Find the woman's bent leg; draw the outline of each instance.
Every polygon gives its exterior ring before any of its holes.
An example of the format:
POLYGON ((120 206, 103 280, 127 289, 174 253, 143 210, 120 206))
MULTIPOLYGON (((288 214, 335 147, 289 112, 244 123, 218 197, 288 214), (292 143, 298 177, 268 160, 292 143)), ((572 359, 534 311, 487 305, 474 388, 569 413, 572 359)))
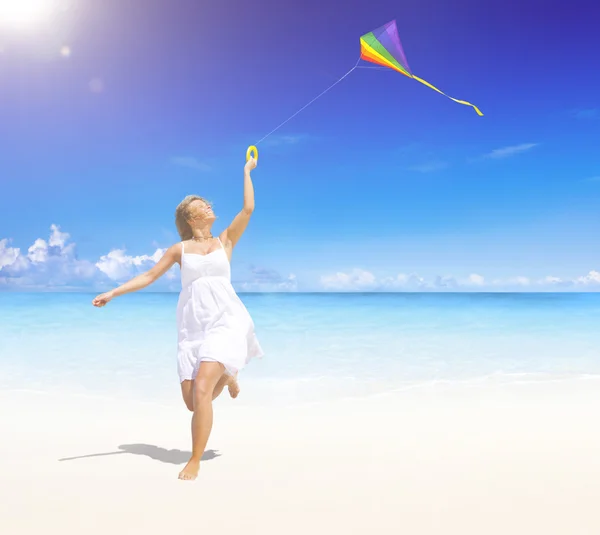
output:
MULTIPOLYGON (((223 374, 215 386, 212 397, 213 400, 217 398, 222 392, 225 386, 228 386, 231 396, 235 398, 239 392, 239 387, 236 388, 237 384, 233 378, 224 373, 223 374), (235 395, 231 392, 233 387, 235 395), (235 386, 231 385, 235 382, 235 386)), ((193 389, 194 381, 192 380, 185 380, 181 382, 182 396, 185 404, 189 411, 193 412, 194 408, 193 396, 194 388, 193 389)))

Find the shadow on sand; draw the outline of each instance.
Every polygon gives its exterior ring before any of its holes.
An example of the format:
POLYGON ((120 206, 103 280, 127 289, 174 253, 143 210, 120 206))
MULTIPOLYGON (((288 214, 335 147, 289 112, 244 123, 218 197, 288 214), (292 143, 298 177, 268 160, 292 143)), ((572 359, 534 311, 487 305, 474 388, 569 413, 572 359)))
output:
MULTIPOLYGON (((60 462, 65 461, 69 461, 88 458, 108 456, 124 454, 129 454, 145 456, 164 463, 179 465, 187 462, 191 456, 191 452, 176 449, 170 450, 157 446, 145 444, 128 444, 118 446, 118 451, 91 454, 73 457, 59 459, 60 462)), ((222 455, 215 450, 205 450, 202 461, 211 460, 222 455)))

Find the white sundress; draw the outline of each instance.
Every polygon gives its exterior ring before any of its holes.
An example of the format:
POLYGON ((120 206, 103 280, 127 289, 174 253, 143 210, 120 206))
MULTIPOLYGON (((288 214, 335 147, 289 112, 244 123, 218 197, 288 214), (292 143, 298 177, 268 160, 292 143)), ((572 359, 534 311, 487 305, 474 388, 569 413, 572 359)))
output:
POLYGON ((220 248, 206 255, 185 253, 182 241, 181 274, 182 287, 177 308, 178 346, 178 373, 180 381, 195 379, 202 361, 220 362, 224 365, 226 374, 234 375, 239 371, 254 357, 263 357, 263 352, 254 333, 254 324, 250 315, 231 284, 231 272, 230 263, 223 245, 219 239, 220 248))

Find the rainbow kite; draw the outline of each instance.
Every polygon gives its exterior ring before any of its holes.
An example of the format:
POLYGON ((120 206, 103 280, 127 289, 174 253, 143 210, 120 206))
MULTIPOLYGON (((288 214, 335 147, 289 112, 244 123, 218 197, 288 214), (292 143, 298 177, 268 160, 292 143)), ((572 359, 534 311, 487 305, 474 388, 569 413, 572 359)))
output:
POLYGON ((424 80, 412 74, 399 37, 395 19, 371 32, 364 35, 360 38, 361 50, 360 59, 393 69, 408 77, 416 80, 454 101, 466 105, 473 107, 479 116, 483 116, 480 110, 474 105, 468 102, 450 97, 435 87, 424 80))
POLYGON ((252 155, 258 159, 258 151, 256 146, 282 127, 297 115, 328 92, 358 68, 376 68, 358 66, 361 59, 378 65, 382 67, 393 69, 408 77, 418 81, 450 99, 458 103, 473 107, 479 116, 483 116, 482 112, 474 105, 468 102, 452 98, 424 80, 412 74, 400 41, 395 20, 394 20, 360 37, 361 51, 360 57, 352 68, 327 88, 281 123, 253 145, 248 148, 246 156, 247 161, 252 155))

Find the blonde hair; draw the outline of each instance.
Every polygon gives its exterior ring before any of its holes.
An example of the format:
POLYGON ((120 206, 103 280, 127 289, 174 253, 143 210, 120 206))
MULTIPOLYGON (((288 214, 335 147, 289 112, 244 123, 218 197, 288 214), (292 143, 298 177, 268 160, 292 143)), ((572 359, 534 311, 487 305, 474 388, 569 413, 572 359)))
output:
POLYGON ((190 204, 194 201, 199 200, 209 204, 204 198, 196 195, 187 195, 177 207, 175 213, 175 221, 178 233, 183 241, 191 239, 193 235, 192 229, 187 220, 191 217, 190 204))

